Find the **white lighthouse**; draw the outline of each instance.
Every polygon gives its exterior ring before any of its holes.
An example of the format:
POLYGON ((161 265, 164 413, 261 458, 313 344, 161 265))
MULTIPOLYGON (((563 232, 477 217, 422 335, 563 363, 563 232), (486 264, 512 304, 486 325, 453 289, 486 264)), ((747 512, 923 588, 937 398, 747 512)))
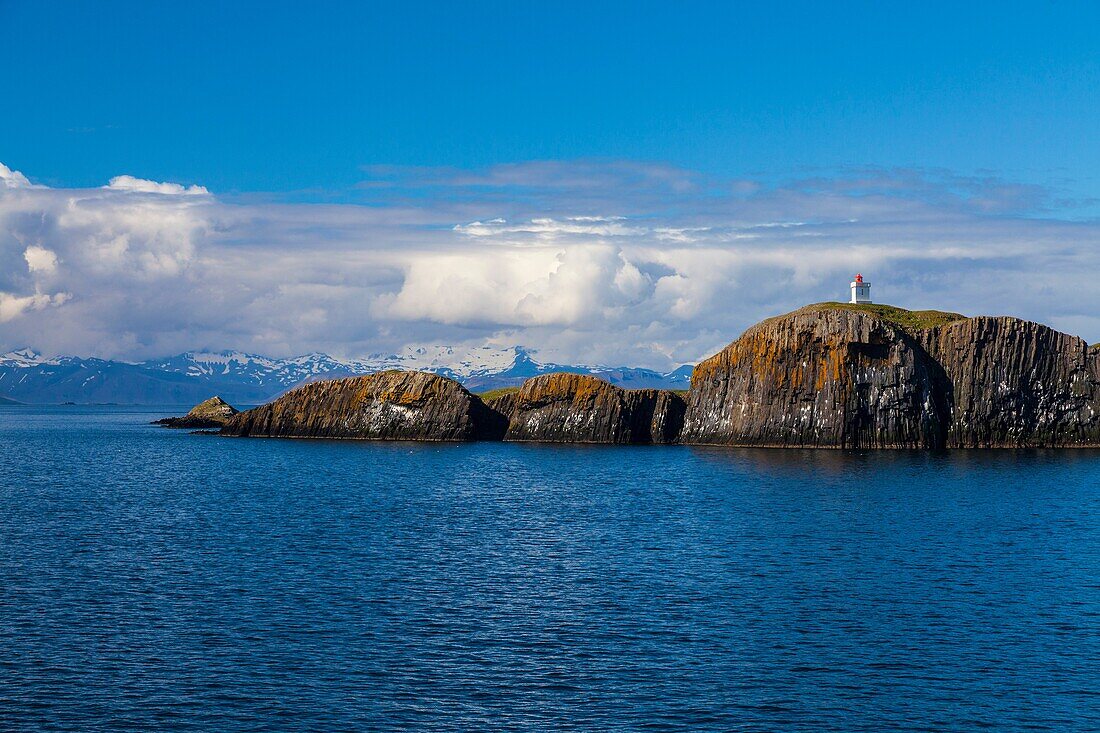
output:
POLYGON ((851 293, 850 303, 855 304, 868 304, 872 303, 870 296, 870 282, 865 282, 861 274, 857 274, 854 280, 850 283, 851 293))

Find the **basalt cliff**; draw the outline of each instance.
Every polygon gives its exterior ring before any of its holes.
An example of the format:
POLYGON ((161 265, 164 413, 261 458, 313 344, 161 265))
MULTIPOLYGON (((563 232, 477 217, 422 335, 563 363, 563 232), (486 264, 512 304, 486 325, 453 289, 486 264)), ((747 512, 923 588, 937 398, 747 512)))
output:
POLYGON ((386 371, 371 375, 310 383, 291 391, 272 402, 234 416, 221 430, 222 435, 262 437, 363 439, 368 440, 458 441, 502 439, 507 426, 503 416, 487 407, 482 400, 451 379, 424 372, 386 371))
POLYGON ((674 392, 652 389, 621 389, 593 376, 560 373, 536 377, 526 381, 518 391, 503 395, 488 404, 507 418, 508 426, 504 439, 511 441, 564 442, 632 444, 674 443, 678 440, 686 406, 684 400, 674 392))
POLYGON ((763 321, 695 369, 687 394, 651 389, 626 390, 591 376, 559 373, 530 378, 519 388, 479 398, 452 380, 427 373, 390 371, 373 375, 307 384, 268 404, 231 417, 221 433, 239 436, 352 438, 384 440, 491 440, 626 444, 711 444, 746 446, 839 448, 1100 447, 1100 349, 1039 324, 1006 317, 969 317, 935 311, 908 311, 890 306, 825 303, 763 321))
POLYGON ((1025 447, 1100 446, 1100 354, 1081 340, 1036 323, 1005 317, 966 318, 953 313, 907 311, 888 306, 821 304, 765 321, 749 329, 739 339, 695 368, 681 440, 686 443, 795 447, 866 448, 1025 447))
POLYGON ((1100 446, 1100 349, 1077 338, 1039 324, 1008 317, 974 317, 917 333, 921 346, 942 372, 943 383, 939 385, 948 420, 944 444, 948 447, 1051 447, 1100 446))

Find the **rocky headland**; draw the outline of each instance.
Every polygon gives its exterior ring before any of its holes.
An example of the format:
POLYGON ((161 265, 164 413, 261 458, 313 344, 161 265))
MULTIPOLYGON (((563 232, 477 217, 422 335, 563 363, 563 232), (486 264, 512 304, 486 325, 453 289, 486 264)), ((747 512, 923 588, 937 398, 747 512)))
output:
POLYGON ((884 305, 823 303, 763 321, 695 369, 688 393, 649 389, 626 390, 589 375, 558 373, 529 378, 521 387, 478 396, 446 377, 418 372, 387 371, 367 376, 311 383, 291 391, 271 403, 230 417, 221 434, 243 436, 459 441, 488 440, 624 444, 704 444, 746 446, 869 449, 889 448, 1100 447, 1100 349, 1043 325, 1008 317, 970 317, 938 311, 911 311, 884 305))
POLYGON ((1100 356, 1082 340, 1035 323, 1009 317, 969 317, 935 311, 911 311, 880 305, 819 304, 759 323, 721 352, 695 367, 682 441, 686 443, 796 447, 865 448, 1022 447, 1100 446, 1100 356))
POLYGON ((694 371, 682 441, 690 443, 793 447, 900 448, 929 448, 941 445, 945 433, 944 416, 936 403, 936 369, 913 338, 899 326, 865 312, 841 309, 807 309, 759 323, 716 355, 700 363, 694 371))

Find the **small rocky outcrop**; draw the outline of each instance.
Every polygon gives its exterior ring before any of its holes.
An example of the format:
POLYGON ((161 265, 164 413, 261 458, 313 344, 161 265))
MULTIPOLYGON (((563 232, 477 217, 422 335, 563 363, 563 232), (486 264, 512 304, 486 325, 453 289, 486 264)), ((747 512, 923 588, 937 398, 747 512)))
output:
POLYGON ((761 322, 713 357, 698 364, 693 374, 682 438, 684 443, 790 447, 876 448, 936 448, 945 444, 946 426, 937 388, 942 372, 918 342, 897 325, 866 311, 841 309, 807 309, 761 322))
POLYGON ((500 440, 503 436, 507 422, 502 415, 491 410, 477 397, 453 380, 423 372, 386 371, 366 376, 315 382, 297 388, 272 402, 237 415, 224 426, 221 434, 233 436, 435 441, 500 440))
POLYGON ((678 440, 686 406, 683 399, 674 392, 650 389, 625 390, 592 376, 562 373, 555 373, 528 379, 518 391, 505 394, 493 400, 489 405, 509 418, 505 440, 516 441, 627 444, 670 443, 678 440))
POLYGON ((1039 324, 1009 317, 976 317, 920 332, 921 344, 942 369, 946 380, 943 386, 949 421, 947 447, 1043 447, 1100 446, 1100 353, 1083 340, 1039 324))
POLYGON ((238 410, 218 396, 214 396, 200 403, 194 407, 183 417, 169 417, 158 420, 153 423, 171 428, 202 429, 222 428, 234 415, 238 414, 238 410))

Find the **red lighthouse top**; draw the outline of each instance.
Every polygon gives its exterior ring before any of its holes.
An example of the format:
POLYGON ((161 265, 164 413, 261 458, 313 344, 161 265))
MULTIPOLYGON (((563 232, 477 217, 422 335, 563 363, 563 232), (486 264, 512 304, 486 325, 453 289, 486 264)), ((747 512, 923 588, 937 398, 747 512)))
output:
POLYGON ((864 282, 863 281, 863 277, 860 273, 855 276, 855 282, 860 283, 864 282))

